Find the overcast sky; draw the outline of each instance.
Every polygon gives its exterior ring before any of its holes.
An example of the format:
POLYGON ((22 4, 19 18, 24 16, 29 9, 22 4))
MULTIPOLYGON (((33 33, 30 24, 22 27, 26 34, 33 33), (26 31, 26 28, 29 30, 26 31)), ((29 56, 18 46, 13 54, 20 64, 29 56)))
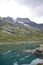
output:
POLYGON ((39 23, 43 23, 43 0, 0 0, 0 16, 4 17, 9 16, 15 18, 20 17, 24 17, 29 18, 33 21, 39 23))

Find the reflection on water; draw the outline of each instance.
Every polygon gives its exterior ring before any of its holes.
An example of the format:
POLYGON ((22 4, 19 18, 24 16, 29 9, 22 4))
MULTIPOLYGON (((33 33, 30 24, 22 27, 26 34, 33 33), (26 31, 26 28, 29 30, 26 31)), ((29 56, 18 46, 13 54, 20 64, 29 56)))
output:
POLYGON ((43 59, 42 59, 36 58, 38 59, 33 60, 30 65, 37 65, 39 63, 43 63, 43 59))
POLYGON ((16 45, 8 45, 8 46, 7 45, 2 46, 2 48, 7 47, 7 50, 5 50, 6 48, 5 48, 4 51, 0 51, 0 65, 36 65, 37 63, 39 63, 39 62, 42 63, 43 62, 43 55, 37 55, 37 54, 27 54, 27 53, 24 53, 22 52, 24 49, 33 49, 36 48, 36 45, 33 44, 29 44, 29 45, 26 44, 26 45, 18 45, 17 47, 16 45), (10 49, 8 49, 10 47, 10 49), (27 46, 26 45, 27 45, 27 46), (22 46, 22 47, 21 46, 22 46), (20 47, 20 48, 19 47, 20 47), (40 58, 40 59, 39 59, 40 58), (41 59, 42 58, 42 59, 41 59))
POLYGON ((6 54, 12 52, 10 50, 5 52, 2 54, 6 54))
POLYGON ((43 59, 43 55, 39 55, 41 56, 38 58, 43 59))
POLYGON ((14 65, 18 65, 17 61, 16 63, 15 61, 14 65))
POLYGON ((0 65, 35 65, 40 62, 41 64, 43 61, 43 60, 39 59, 40 55, 30 54, 22 54, 24 53, 20 54, 16 54, 18 53, 14 51, 13 52, 11 51, 7 51, 2 54, 0 54, 0 65))

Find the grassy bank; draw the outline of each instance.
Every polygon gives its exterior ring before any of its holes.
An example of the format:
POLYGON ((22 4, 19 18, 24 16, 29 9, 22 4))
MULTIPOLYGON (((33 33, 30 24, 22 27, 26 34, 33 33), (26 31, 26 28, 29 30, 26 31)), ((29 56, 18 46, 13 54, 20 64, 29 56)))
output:
POLYGON ((36 65, 43 65, 43 64, 39 63, 39 64, 36 65))
POLYGON ((25 34, 11 34, 5 33, 1 31, 0 32, 0 42, 14 42, 18 41, 16 42, 21 41, 42 41, 43 39, 43 33, 37 33, 37 35, 35 34, 27 34, 29 35, 25 34))

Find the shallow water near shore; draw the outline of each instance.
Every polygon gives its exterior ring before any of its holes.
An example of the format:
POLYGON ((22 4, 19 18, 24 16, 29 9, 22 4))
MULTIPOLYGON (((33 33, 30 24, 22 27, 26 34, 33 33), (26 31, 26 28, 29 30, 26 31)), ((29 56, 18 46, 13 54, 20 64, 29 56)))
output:
MULTIPOLYGON (((24 45, 25 47, 23 47, 23 45, 21 45, 22 47, 21 48, 19 48, 20 45, 19 46, 13 45, 13 46, 15 46, 14 48, 12 47, 12 49, 10 48, 6 50, 3 47, 4 50, 3 51, 2 50, 0 50, 0 65, 37 65, 38 63, 43 63, 43 59, 40 59, 40 55, 37 55, 37 54, 27 54, 27 53, 23 53, 22 51, 23 51, 23 49, 31 49, 31 48, 34 49, 35 48, 35 45, 29 44, 27 45, 27 47, 24 45)), ((8 46, 10 46, 9 44, 8 46)), ((7 45, 6 45, 7 46, 7 45)), ((11 45, 12 46, 12 45, 11 45)))

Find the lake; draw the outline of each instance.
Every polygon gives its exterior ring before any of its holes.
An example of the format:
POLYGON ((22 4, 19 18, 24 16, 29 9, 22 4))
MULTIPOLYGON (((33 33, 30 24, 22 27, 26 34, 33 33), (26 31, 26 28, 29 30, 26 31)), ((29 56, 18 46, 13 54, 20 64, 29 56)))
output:
POLYGON ((41 57, 41 55, 33 54, 28 54, 23 52, 24 49, 32 49, 36 48, 39 44, 35 43, 30 43, 28 44, 4 44, 0 45, 0 65, 37 65, 39 63, 43 63, 43 59, 39 58, 41 57))

